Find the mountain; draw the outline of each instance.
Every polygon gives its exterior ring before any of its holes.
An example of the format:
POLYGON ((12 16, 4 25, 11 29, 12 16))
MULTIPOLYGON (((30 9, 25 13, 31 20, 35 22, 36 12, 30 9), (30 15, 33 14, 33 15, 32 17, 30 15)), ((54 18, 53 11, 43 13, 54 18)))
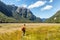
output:
POLYGON ((45 22, 54 23, 60 23, 60 9, 57 13, 56 11, 56 14, 46 20, 45 22))
POLYGON ((12 16, 12 12, 7 8, 7 4, 6 6, 3 2, 0 1, 0 11, 2 12, 7 16, 12 16))
POLYGON ((44 24, 44 21, 48 18, 41 18, 41 19, 44 24))
POLYGON ((1 12, 0 13, 0 23, 4 23, 7 22, 5 23, 11 22, 9 23, 15 22, 19 22, 17 20, 11 17, 9 17, 5 15, 1 12))
POLYGON ((23 22, 23 23, 26 22, 42 22, 42 20, 34 15, 29 9, 22 7, 18 7, 14 5, 7 5, 0 1, 0 15, 4 15, 2 16, 0 16, 0 22, 23 22), (3 20, 4 21, 2 21, 2 20, 3 20))

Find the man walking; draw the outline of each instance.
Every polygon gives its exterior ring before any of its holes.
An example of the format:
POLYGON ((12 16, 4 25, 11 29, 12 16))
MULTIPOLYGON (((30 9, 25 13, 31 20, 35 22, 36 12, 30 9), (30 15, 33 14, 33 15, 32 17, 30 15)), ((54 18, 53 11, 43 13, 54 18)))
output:
POLYGON ((27 25, 24 24, 22 28, 23 36, 25 36, 26 27, 25 26, 27 25))

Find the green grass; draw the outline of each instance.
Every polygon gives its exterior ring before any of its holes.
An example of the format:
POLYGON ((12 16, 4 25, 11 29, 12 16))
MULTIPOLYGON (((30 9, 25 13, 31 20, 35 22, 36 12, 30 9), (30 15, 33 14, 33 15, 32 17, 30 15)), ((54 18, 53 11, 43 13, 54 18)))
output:
POLYGON ((24 24, 18 24, 18 23, 17 24, 0 24, 0 26, 3 26, 0 28, 0 40, 60 40, 60 24, 50 24, 48 23, 47 25, 46 23, 29 23, 29 24, 26 24, 26 33, 25 36, 22 36, 22 31, 18 29, 24 24), (9 26, 9 25, 11 25, 9 26), (11 27, 10 27, 11 26, 11 27))

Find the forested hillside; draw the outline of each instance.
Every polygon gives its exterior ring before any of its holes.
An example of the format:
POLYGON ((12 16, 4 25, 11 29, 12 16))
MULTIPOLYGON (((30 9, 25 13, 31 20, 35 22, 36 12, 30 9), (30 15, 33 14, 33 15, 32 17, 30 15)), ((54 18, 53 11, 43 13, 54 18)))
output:
POLYGON ((51 17, 44 22, 53 23, 60 23, 60 11, 57 11, 59 12, 55 12, 57 13, 51 17))

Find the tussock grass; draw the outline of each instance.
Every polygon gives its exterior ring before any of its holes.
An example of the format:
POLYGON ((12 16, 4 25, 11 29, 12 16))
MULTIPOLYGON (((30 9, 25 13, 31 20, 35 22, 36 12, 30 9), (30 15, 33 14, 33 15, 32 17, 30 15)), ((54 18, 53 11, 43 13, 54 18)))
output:
POLYGON ((27 24, 26 25, 26 32, 25 36, 22 36, 22 32, 21 29, 18 29, 24 24, 0 24, 0 26, 2 26, 0 29, 0 40, 60 40, 60 24, 51 24, 47 23, 49 24, 44 23, 46 24, 42 23, 38 24, 40 23, 29 23, 27 24))
POLYGON ((22 35, 22 31, 18 29, 11 29, 5 30, 7 29, 4 29, 0 30, 0 40, 21 40, 22 35))

